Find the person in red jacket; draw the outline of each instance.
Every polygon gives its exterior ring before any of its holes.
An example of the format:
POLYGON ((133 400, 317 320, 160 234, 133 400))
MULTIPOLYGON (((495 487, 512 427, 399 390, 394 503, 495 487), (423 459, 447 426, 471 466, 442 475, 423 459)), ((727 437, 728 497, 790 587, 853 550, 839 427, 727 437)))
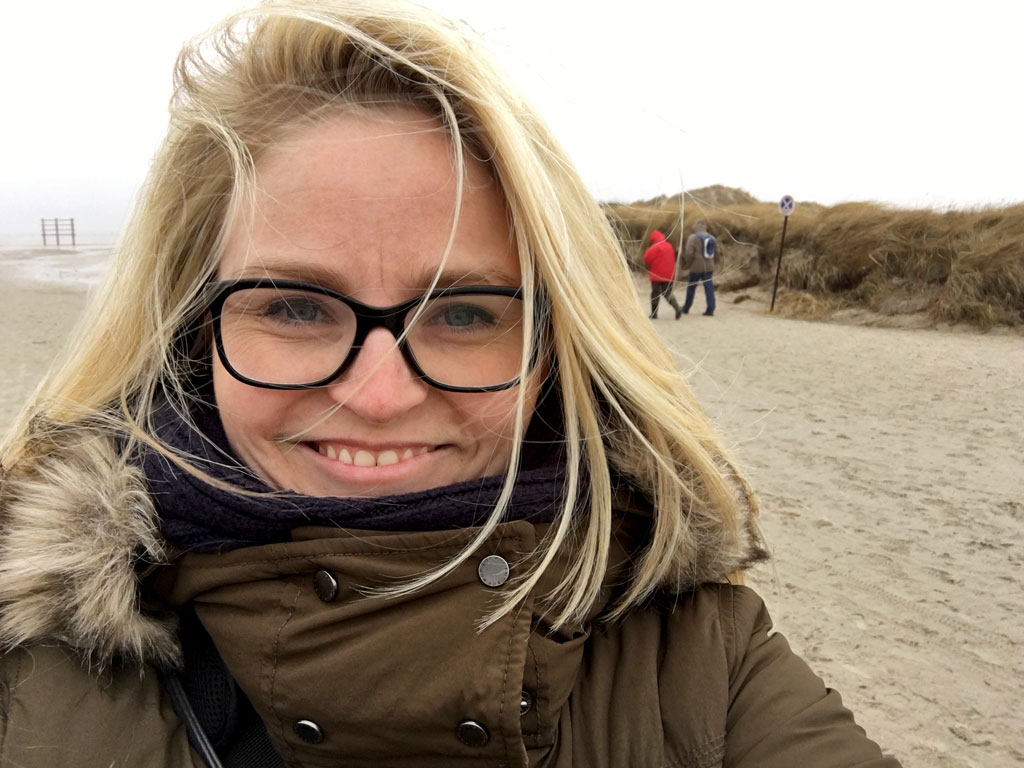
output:
POLYGON ((644 263, 649 267, 649 276, 651 283, 651 306, 650 319, 656 319, 659 302, 659 298, 664 298, 675 311, 675 318, 679 319, 682 313, 681 308, 672 295, 672 290, 675 277, 676 258, 675 251, 662 232, 655 229, 650 236, 652 244, 644 253, 644 263))

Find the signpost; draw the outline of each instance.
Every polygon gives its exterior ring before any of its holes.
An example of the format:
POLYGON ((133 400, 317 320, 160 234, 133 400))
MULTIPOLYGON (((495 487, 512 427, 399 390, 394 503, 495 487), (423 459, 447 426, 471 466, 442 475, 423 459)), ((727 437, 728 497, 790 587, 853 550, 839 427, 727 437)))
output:
POLYGON ((781 266, 781 262, 788 218, 793 212, 795 208, 795 201, 793 197, 789 195, 784 195, 779 203, 779 210, 784 219, 780 242, 780 248, 777 262, 777 266, 773 289, 772 299, 770 308, 770 312, 774 311, 778 283, 781 266))

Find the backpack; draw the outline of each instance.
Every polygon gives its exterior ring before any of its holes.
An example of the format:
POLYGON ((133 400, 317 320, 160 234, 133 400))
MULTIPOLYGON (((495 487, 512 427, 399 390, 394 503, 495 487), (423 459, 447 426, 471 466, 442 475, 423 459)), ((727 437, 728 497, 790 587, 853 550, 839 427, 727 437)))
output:
POLYGON ((703 255, 706 260, 710 260, 714 258, 716 251, 716 243, 715 239, 712 235, 704 233, 698 233, 698 237, 703 241, 703 255))

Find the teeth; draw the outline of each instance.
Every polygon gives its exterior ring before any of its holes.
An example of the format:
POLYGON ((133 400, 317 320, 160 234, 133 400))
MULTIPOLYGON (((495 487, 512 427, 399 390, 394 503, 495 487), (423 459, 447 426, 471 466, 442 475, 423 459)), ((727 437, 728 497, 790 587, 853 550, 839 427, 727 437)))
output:
POLYGON ((376 462, 377 466, 385 466, 399 463, 399 458, 398 453, 392 450, 387 450, 378 455, 376 462))
POLYGON ((426 446, 415 448, 407 448, 399 454, 397 450, 385 450, 376 455, 369 451, 360 449, 352 451, 343 447, 336 450, 332 445, 324 443, 316 446, 318 453, 345 464, 363 467, 384 466, 394 465, 398 463, 429 452, 430 448, 426 446))

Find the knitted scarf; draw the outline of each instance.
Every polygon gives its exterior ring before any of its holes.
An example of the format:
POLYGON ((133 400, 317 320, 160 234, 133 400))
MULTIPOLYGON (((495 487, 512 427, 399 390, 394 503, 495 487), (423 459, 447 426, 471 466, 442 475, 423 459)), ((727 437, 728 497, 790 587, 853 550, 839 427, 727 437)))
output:
MULTIPOLYGON (((362 530, 417 531, 463 528, 482 524, 493 510, 506 478, 502 474, 413 493, 372 498, 313 497, 270 488, 249 472, 231 450, 215 406, 196 407, 187 420, 165 403, 153 416, 157 437, 202 472, 254 495, 241 494, 217 487, 187 472, 155 451, 148 451, 139 459, 166 538, 186 551, 221 552, 242 547, 290 540, 291 529, 308 525, 327 525, 362 530)), ((539 523, 552 521, 564 498, 565 461, 560 438, 551 425, 560 412, 548 399, 547 405, 539 404, 526 437, 521 468, 503 521, 523 519, 539 523)))

